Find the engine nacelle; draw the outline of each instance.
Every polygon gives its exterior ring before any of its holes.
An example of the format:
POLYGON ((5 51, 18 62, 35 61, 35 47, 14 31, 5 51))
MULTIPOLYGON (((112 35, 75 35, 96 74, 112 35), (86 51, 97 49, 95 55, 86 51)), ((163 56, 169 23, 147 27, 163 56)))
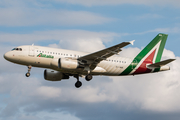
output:
POLYGON ((77 60, 75 59, 64 58, 60 58, 58 59, 54 59, 51 61, 51 65, 52 67, 58 69, 56 68, 63 69, 76 69, 78 66, 79 65, 77 60))
POLYGON ((59 68, 64 69, 76 69, 78 66, 78 62, 75 58, 75 60, 73 59, 64 58, 60 58, 59 61, 59 68))
POLYGON ((44 73, 44 78, 45 80, 54 81, 60 81, 62 79, 69 79, 69 76, 66 75, 61 72, 57 71, 49 70, 45 70, 44 73))

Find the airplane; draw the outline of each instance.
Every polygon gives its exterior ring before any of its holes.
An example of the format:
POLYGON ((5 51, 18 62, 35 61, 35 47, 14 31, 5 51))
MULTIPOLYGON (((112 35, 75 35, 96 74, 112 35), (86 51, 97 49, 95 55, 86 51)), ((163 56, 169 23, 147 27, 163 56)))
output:
POLYGON ((138 74, 153 73, 163 71, 170 70, 170 67, 166 65, 176 59, 171 59, 160 61, 162 56, 162 55, 168 35, 167 34, 159 33, 137 56, 133 59, 120 57, 119 53, 122 51, 122 48, 130 44, 134 45, 133 44, 135 40, 128 42, 123 42, 119 44, 113 46, 93 53, 89 53, 69 50, 61 49, 46 47, 31 45, 19 46, 4 54, 4 58, 9 61, 17 64, 24 65, 28 67, 28 72, 25 74, 27 78, 30 76, 30 72, 32 67, 36 67, 45 68, 44 73, 44 79, 51 81, 60 81, 64 79, 69 79, 71 75, 76 78, 77 82, 75 83, 75 87, 78 88, 82 86, 82 82, 79 81, 79 77, 85 77, 86 81, 90 81, 95 75, 113 76, 138 75, 138 74))

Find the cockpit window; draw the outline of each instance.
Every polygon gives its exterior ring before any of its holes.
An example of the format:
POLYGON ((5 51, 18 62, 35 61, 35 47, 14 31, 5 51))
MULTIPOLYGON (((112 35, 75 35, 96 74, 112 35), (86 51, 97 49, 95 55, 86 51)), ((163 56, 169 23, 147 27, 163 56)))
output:
POLYGON ((13 50, 18 51, 22 51, 22 48, 13 48, 12 51, 15 51, 13 50))

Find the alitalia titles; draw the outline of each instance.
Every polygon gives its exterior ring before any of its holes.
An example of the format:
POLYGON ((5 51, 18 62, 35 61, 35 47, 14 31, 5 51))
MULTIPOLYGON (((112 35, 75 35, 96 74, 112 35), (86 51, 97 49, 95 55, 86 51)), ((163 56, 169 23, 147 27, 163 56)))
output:
POLYGON ((40 54, 37 55, 37 57, 41 57, 48 58, 54 58, 54 56, 50 55, 48 55, 40 53, 40 54))

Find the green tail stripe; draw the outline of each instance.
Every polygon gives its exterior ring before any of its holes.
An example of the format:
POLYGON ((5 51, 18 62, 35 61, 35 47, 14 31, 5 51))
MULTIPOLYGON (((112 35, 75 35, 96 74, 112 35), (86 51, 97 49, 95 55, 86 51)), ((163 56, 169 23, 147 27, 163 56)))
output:
POLYGON ((155 62, 156 63, 161 61, 161 59, 163 52, 166 42, 168 35, 166 34, 160 34, 163 36, 159 39, 162 39, 158 52, 155 62))
POLYGON ((133 69, 134 68, 135 68, 142 59, 151 51, 153 47, 161 41, 161 42, 157 55, 155 62, 160 62, 164 48, 168 35, 167 34, 163 34, 161 33, 157 35, 144 49, 135 57, 133 61, 121 74, 122 75, 128 75, 133 69))

